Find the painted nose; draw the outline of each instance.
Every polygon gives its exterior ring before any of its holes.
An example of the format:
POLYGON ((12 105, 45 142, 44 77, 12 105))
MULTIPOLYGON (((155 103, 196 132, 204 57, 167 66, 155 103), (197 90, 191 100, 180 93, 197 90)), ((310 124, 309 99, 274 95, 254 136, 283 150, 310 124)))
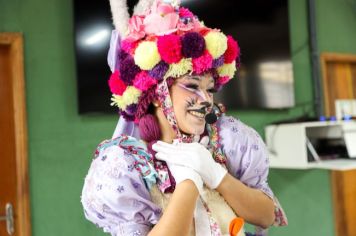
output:
POLYGON ((209 113, 210 112, 212 107, 212 103, 208 101, 204 101, 199 104, 205 109, 205 112, 209 113))
POLYGON ((209 104, 211 103, 211 99, 209 95, 208 94, 203 92, 204 91, 199 90, 195 93, 198 95, 200 101, 203 102, 208 102, 209 104))

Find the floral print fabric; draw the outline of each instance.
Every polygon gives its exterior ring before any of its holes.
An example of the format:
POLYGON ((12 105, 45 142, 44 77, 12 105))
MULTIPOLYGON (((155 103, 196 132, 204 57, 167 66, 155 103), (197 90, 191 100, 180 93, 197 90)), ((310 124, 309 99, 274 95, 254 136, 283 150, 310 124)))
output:
MULTIPOLYGON (((99 147, 92 162, 87 176, 86 176, 81 198, 86 218, 111 235, 147 235, 150 230, 159 220, 162 210, 151 201, 149 190, 150 186, 159 176, 151 166, 150 156, 144 156, 144 144, 134 138, 121 136, 115 141, 111 140, 103 142, 99 147), (137 168, 138 163, 131 151, 139 152, 142 156, 141 163, 141 169, 137 168), (144 168, 144 163, 148 164, 149 168, 144 168), (123 139, 126 141, 118 145, 123 139)), ((261 138, 254 130, 232 117, 222 116, 218 121, 221 148, 227 157, 226 164, 229 173, 248 186, 260 190, 275 201, 276 225, 287 225, 287 218, 269 186, 267 181, 268 171, 268 152, 261 138)), ((258 229, 258 235, 263 235, 265 231, 258 229)))

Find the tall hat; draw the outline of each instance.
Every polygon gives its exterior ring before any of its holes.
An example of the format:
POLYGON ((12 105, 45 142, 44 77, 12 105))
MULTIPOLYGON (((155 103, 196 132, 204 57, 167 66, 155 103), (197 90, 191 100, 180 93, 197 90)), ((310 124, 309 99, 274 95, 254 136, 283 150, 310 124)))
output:
MULTIPOLYGON (((114 23, 116 30, 112 33, 111 45, 109 53, 109 64, 113 73, 109 80, 109 86, 112 93, 112 105, 117 106, 125 119, 137 122, 146 114, 149 105, 156 96, 164 103, 170 103, 167 80, 177 78, 187 74, 199 74, 211 73, 214 77, 216 88, 219 88, 233 78, 238 63, 240 50, 238 44, 231 36, 227 36, 218 29, 207 28, 189 9, 179 6, 178 0, 140 0, 134 9, 133 15, 130 19, 125 0, 110 0, 114 23)), ((166 116, 170 115, 165 112, 166 116)))
MULTIPOLYGON (((188 74, 202 75, 208 73, 212 75, 215 81, 215 86, 217 90, 232 79, 235 73, 240 51, 237 42, 230 36, 225 36, 220 30, 208 28, 188 9, 180 6, 178 0, 140 0, 134 9, 133 17, 129 18, 126 4, 126 0, 110 0, 115 29, 112 34, 108 59, 112 74, 109 80, 110 89, 113 94, 112 99, 112 104, 118 107, 121 116, 113 137, 114 138, 122 134, 130 135, 146 141, 148 150, 154 158, 154 152, 151 148, 153 143, 160 139, 161 135, 156 117, 150 113, 150 106, 154 100, 158 100, 165 116, 176 135, 175 139, 182 142, 192 142, 200 138, 200 134, 183 134, 178 127, 170 95, 169 87, 175 79, 188 74)), ((220 146, 217 126, 212 124, 205 127, 211 138, 207 148, 212 152, 214 160, 224 164, 226 160, 220 146)), ((166 164, 154 159, 154 168, 159 171, 163 181, 157 181, 162 192, 172 192, 175 186, 174 179, 170 174, 166 164)))

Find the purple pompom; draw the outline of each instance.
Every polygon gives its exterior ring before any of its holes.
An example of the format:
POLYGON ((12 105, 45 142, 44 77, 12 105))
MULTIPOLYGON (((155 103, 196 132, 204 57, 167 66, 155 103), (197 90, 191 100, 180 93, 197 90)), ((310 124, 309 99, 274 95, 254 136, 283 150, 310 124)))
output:
POLYGON ((118 61, 120 61, 120 62, 126 59, 127 56, 129 56, 129 54, 123 50, 120 50, 118 54, 118 61))
POLYGON ((223 65, 224 63, 224 57, 223 55, 218 58, 213 60, 212 66, 213 68, 217 68, 223 65))
POLYGON ((135 114, 137 110, 137 104, 131 104, 127 106, 125 112, 129 115, 135 115, 135 114))
POLYGON ((188 32, 190 33, 186 33, 181 39, 182 47, 182 53, 185 58, 195 58, 199 57, 204 53, 205 49, 205 41, 204 39, 199 33, 195 32, 188 32))
POLYGON ((168 70, 169 69, 169 65, 165 62, 164 61, 160 61, 153 69, 148 72, 149 75, 154 78, 158 80, 158 81, 162 81, 164 76, 168 70))
POLYGON ((135 116, 133 115, 128 114, 126 111, 120 111, 119 113, 122 117, 123 115, 123 118, 127 121, 134 121, 135 120, 135 116))
POLYGON ((120 75, 123 82, 127 85, 132 85, 132 81, 133 81, 135 77, 141 70, 135 63, 133 58, 129 55, 128 55, 121 61, 120 62, 120 75))
POLYGON ((147 142, 150 142, 155 140, 159 140, 161 135, 160 128, 157 119, 154 115, 150 114, 147 114, 141 118, 139 122, 139 129, 140 137, 147 142))

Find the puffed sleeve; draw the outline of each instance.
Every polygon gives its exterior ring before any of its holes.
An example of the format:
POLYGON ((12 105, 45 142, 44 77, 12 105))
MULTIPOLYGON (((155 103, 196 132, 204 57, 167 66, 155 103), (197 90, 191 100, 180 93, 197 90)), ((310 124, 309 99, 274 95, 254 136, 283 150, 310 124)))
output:
POLYGON ((275 220, 274 225, 278 226, 287 225, 287 218, 281 206, 268 184, 269 161, 267 149, 259 134, 254 130, 235 118, 227 116, 222 116, 219 120, 221 144, 222 149, 227 158, 227 166, 229 173, 249 187, 261 190, 264 193, 274 201, 275 207, 275 220))
POLYGON ((158 221, 161 214, 161 209, 151 201, 150 194, 146 186, 140 173, 134 167, 134 158, 124 150, 117 146, 112 146, 100 151, 97 156, 92 162, 84 183, 84 186, 82 191, 81 200, 84 210, 85 217, 98 227, 102 228, 104 232, 109 233, 116 236, 147 235, 150 230, 158 221))

